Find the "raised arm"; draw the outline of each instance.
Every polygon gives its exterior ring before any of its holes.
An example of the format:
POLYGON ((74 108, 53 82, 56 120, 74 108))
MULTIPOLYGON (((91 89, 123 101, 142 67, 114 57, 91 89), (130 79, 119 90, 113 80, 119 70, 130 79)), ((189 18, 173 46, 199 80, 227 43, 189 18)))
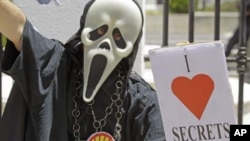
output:
POLYGON ((8 0, 0 0, 0 32, 5 36, 11 41, 13 42, 16 48, 16 49, 20 51, 21 48, 22 34, 26 19, 26 18, 23 12, 16 6, 8 0))

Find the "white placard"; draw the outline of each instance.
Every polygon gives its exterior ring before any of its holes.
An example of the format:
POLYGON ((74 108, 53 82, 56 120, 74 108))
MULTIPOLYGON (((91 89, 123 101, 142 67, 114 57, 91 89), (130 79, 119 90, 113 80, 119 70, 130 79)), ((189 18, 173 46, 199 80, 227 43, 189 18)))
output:
POLYGON ((222 42, 216 41, 212 42, 195 44, 191 44, 179 47, 171 47, 152 50, 149 53, 154 78, 164 126, 165 134, 168 141, 198 141, 202 140, 229 141, 229 132, 230 124, 236 124, 235 115, 234 116, 232 91, 229 82, 226 61, 224 54, 224 46, 222 42))

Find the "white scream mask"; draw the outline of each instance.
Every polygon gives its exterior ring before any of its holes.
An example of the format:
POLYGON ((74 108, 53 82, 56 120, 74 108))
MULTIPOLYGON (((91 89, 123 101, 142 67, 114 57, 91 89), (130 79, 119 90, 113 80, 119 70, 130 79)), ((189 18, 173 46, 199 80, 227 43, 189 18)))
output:
POLYGON ((86 102, 91 102, 104 82, 119 63, 122 59, 130 55, 133 50, 136 41, 141 31, 143 23, 142 15, 141 11, 135 2, 131 0, 95 0, 89 8, 86 14, 84 26, 81 35, 81 39, 84 45, 84 73, 83 100, 86 102))

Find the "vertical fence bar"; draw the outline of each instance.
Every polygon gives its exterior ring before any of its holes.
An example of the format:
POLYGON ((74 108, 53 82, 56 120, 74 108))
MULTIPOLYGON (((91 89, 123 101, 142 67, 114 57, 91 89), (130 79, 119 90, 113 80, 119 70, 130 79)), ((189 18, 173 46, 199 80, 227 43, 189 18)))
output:
POLYGON ((215 17, 214 32, 214 40, 220 40, 220 0, 215 0, 215 17))
POLYGON ((246 71, 247 61, 247 57, 246 40, 246 4, 246 0, 242 0, 240 4, 240 13, 239 34, 239 48, 237 56, 237 69, 239 76, 239 87, 238 104, 238 124, 242 124, 243 122, 243 110, 244 103, 243 99, 244 99, 243 93, 244 87, 244 75, 246 71))
POLYGON ((163 46, 168 46, 168 31, 169 33, 168 29, 169 25, 168 26, 169 22, 169 0, 163 0, 163 41, 162 46, 165 47, 163 46))
POLYGON ((188 35, 189 41, 190 43, 194 42, 194 9, 195 11, 194 4, 194 0, 189 0, 189 31, 188 35))

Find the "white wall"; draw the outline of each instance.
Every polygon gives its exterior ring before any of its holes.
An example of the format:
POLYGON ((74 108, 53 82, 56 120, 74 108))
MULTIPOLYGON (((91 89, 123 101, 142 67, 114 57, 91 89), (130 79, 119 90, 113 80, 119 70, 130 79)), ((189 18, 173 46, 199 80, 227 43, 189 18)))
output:
POLYGON ((23 10, 27 17, 31 22, 40 32, 41 33, 49 38, 52 38, 57 39, 63 42, 64 43, 79 29, 79 25, 80 17, 83 12, 84 7, 86 3, 89 0, 57 0, 62 4, 58 5, 55 0, 50 0, 52 1, 48 4, 41 5, 38 1, 39 0, 13 0, 14 3, 23 10))

